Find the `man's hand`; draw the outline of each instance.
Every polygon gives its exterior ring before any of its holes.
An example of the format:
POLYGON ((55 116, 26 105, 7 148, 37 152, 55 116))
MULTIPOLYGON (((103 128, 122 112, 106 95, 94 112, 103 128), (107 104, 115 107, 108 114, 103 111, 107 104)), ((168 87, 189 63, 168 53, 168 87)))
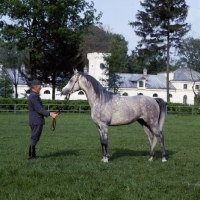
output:
POLYGON ((58 116, 58 114, 54 112, 50 112, 50 116, 53 118, 59 117, 58 116))

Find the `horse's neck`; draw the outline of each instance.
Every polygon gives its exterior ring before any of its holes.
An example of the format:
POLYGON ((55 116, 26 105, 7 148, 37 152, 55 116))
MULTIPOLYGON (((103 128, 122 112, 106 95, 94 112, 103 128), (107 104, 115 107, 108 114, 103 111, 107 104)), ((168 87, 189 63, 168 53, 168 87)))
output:
MULTIPOLYGON (((90 106, 91 107, 92 107, 98 103, 100 103, 101 99, 100 100, 101 95, 97 94, 98 91, 96 91, 93 84, 91 82, 91 86, 88 88, 86 83, 86 85, 82 85, 82 89, 85 93, 87 97, 88 102, 90 106)), ((99 89, 101 89, 100 87, 99 89)), ((100 91, 99 92, 100 94, 100 91)))

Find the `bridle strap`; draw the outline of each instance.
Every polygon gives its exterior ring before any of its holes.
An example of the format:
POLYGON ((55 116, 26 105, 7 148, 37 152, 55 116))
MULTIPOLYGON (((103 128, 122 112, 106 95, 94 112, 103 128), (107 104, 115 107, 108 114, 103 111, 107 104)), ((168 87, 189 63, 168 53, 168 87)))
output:
MULTIPOLYGON (((79 79, 79 75, 75 75, 76 77, 75 81, 69 93, 68 97, 64 106, 56 112, 58 115, 59 115, 62 110, 63 112, 64 107, 68 104, 67 103, 69 100, 71 92, 72 92, 76 82, 78 82, 78 83, 80 89, 79 81, 78 81, 79 79)), ((53 117, 52 122, 50 128, 53 132, 56 128, 56 119, 54 118, 53 117)))
POLYGON ((73 75, 76 76, 75 82, 74 83, 70 91, 70 94, 72 92, 74 87, 77 82, 78 82, 79 87, 80 89, 79 80, 79 76, 81 75, 73 75))

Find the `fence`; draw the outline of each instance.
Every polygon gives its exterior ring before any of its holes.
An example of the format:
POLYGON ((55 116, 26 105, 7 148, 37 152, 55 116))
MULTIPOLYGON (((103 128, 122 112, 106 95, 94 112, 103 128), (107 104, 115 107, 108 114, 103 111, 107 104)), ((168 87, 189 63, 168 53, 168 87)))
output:
MULTIPOLYGON (((63 112, 72 112, 81 113, 90 112, 90 106, 88 105, 70 104, 44 104, 44 109, 45 109, 49 111, 57 111, 61 110, 63 112)), ((170 114, 182 114, 180 115, 189 114, 193 115, 197 114, 200 114, 200 106, 167 106, 167 113, 170 114)), ((28 110, 28 105, 26 104, 0 104, 0 112, 11 112, 15 113, 20 112, 27 112, 28 110)))
MULTIPOLYGON (((44 109, 50 111, 59 112, 57 111, 66 112, 74 112, 81 113, 90 112, 90 106, 88 105, 69 104, 43 104, 44 109)), ((27 112, 28 110, 28 104, 0 104, 0 112, 15 112, 13 113, 22 112, 27 112)))

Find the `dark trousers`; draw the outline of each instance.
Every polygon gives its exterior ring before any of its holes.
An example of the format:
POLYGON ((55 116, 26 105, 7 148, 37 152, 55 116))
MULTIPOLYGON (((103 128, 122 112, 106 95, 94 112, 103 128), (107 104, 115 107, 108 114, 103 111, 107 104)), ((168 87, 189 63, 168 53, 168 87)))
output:
POLYGON ((36 145, 39 140, 43 129, 43 125, 32 125, 30 126, 31 128, 31 146, 36 145))

